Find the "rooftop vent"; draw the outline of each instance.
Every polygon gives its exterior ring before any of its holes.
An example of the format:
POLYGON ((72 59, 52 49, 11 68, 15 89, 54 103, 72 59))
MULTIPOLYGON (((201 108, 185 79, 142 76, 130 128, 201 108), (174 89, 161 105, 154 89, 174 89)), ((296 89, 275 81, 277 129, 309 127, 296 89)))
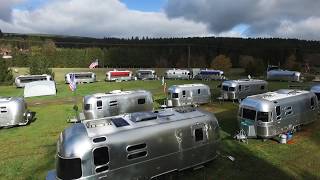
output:
POLYGON ((134 122, 139 122, 146 121, 155 120, 159 117, 158 116, 156 113, 150 112, 143 112, 139 113, 135 113, 131 115, 131 120, 134 122))
POLYGON ((105 120, 96 120, 90 121, 86 123, 87 128, 93 128, 107 126, 112 126, 111 122, 108 122, 110 121, 103 119, 105 120))

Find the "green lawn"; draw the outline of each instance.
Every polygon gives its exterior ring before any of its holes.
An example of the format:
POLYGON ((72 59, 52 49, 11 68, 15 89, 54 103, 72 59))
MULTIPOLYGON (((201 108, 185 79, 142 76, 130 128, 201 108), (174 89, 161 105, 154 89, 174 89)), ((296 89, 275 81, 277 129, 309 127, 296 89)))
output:
MULTIPOLYGON (((266 142, 258 140, 249 140, 249 144, 243 144, 231 139, 237 130, 236 115, 238 103, 226 102, 222 104, 214 100, 212 103, 201 107, 215 113, 221 127, 221 151, 223 155, 231 155, 237 159, 233 163, 225 158, 221 157, 206 165, 206 167, 195 171, 187 171, 174 175, 174 179, 267 179, 320 179, 320 121, 314 123, 306 127, 301 132, 294 134, 294 139, 292 144, 282 145, 270 140, 266 142)), ((72 108, 72 101, 74 94, 69 91, 67 84, 59 83, 57 86, 59 94, 55 97, 41 97, 26 99, 30 109, 36 112, 36 120, 27 126, 7 129, 0 129, 0 179, 44 179, 46 175, 47 171, 54 168, 54 159, 56 148, 56 142, 60 132, 65 128, 71 125, 66 122, 67 118, 73 115, 72 108)), ((101 82, 79 85, 76 96, 81 107, 81 96, 97 92, 104 92, 117 89, 129 90, 132 89, 143 89, 150 90, 153 94, 155 101, 154 106, 157 108, 165 96, 160 81, 133 81, 119 83, 101 82)), ((13 86, 0 86, 0 96, 21 96, 23 93, 23 89, 18 89, 13 86)), ((269 90, 275 90, 279 88, 288 88, 288 83, 282 82, 270 82, 269 90)), ((215 98, 219 95, 218 82, 205 82, 211 87, 215 98)), ((202 81, 167 81, 168 85, 177 84, 181 84, 202 81)), ((312 84, 304 83, 307 88, 312 84)), ((61 69, 60 75, 63 74, 61 69)))

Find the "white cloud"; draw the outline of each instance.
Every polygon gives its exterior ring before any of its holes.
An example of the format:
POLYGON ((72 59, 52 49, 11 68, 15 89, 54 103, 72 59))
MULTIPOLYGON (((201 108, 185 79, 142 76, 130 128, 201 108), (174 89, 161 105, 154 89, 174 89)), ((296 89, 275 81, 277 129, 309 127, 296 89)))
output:
POLYGON ((280 37, 296 38, 313 40, 315 39, 320 40, 320 17, 311 17, 304 20, 299 21, 295 22, 291 21, 282 21, 279 27, 276 29, 275 34, 280 37))
POLYGON ((237 0, 168 0, 165 9, 166 14, 171 18, 181 17, 198 22, 207 24, 211 32, 216 33, 220 33, 231 30, 240 25, 245 25, 248 27, 244 35, 252 36, 277 37, 293 37, 305 39, 315 39, 320 40, 320 36, 316 33, 320 31, 319 24, 320 13, 319 9, 320 5, 320 0, 237 0))
POLYGON ((11 19, 11 17, 12 7, 17 4, 22 2, 23 1, 25 0, 0 0, 0 20, 6 21, 10 21, 11 19))
POLYGON ((208 30, 207 25, 201 22, 195 22, 191 20, 187 20, 182 17, 170 19, 162 12, 143 12, 129 9, 122 3, 118 0, 54 0, 39 8, 32 10, 26 10, 14 9, 12 13, 12 21, 8 22, 0 21, 0 28, 5 32, 36 33, 44 33, 70 35, 98 37, 110 36, 117 37, 145 36, 156 37, 172 37, 177 36, 181 37, 190 36, 205 36, 211 34, 208 30))

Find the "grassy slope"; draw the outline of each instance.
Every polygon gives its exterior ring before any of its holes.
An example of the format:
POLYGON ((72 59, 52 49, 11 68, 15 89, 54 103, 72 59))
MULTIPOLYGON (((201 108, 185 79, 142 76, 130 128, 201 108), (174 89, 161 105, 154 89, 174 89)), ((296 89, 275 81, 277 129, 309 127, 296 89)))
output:
MULTIPOLYGON (((222 131, 222 150, 223 154, 230 154, 236 158, 235 162, 228 161, 224 158, 219 158, 202 169, 195 171, 185 171, 175 176, 176 179, 245 179, 257 177, 260 179, 281 179, 285 178, 310 179, 320 178, 320 121, 306 127, 304 131, 295 134, 293 144, 282 145, 278 144, 273 141, 268 141, 264 143, 258 140, 250 140, 248 145, 239 143, 232 139, 236 129, 236 119, 237 105, 230 102, 221 104, 214 102, 215 103, 202 107, 215 113, 219 121, 222 131)), ((58 97, 44 97, 27 99, 30 109, 37 112, 36 121, 27 126, 0 130, 0 173, 0 177, 4 179, 42 179, 46 176, 47 171, 54 168, 54 157, 56 149, 56 141, 60 132, 66 127, 70 125, 65 122, 68 117, 73 115, 72 110, 72 94, 65 84, 58 84, 58 97)), ((160 81, 137 81, 135 82, 109 83, 102 82, 91 84, 86 84, 80 85, 77 92, 79 106, 81 102, 81 96, 96 92, 103 92, 116 89, 145 89, 149 90, 153 93, 155 100, 155 106, 159 105, 164 97, 160 81)), ((0 86, 0 96, 17 96, 22 95, 22 89, 17 89, 12 86, 0 86)), ((288 83, 280 82, 273 82, 269 84, 271 90, 288 87, 288 83)), ((217 96, 219 91, 216 87, 219 82, 207 82, 213 90, 214 95, 217 96)), ((190 81, 168 81, 168 85, 175 84, 191 83, 190 81)))

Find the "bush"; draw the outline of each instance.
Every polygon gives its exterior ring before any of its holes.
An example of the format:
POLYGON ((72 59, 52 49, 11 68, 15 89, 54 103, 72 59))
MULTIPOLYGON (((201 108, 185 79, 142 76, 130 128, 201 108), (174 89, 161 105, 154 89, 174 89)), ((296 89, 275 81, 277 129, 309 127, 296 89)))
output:
POLYGON ((54 72, 53 74, 51 67, 50 69, 50 64, 46 58, 47 57, 45 57, 41 55, 34 55, 36 56, 31 56, 29 60, 29 73, 32 75, 46 74, 54 76, 54 72))
POLYGON ((303 77, 305 82, 306 80, 307 82, 311 81, 315 79, 315 75, 307 74, 306 73, 303 77))
POLYGON ((256 76, 263 75, 264 72, 265 74, 265 70, 266 68, 264 62, 260 59, 255 59, 251 56, 242 56, 239 63, 240 63, 241 67, 245 69, 246 76, 247 75, 251 75, 256 76))

